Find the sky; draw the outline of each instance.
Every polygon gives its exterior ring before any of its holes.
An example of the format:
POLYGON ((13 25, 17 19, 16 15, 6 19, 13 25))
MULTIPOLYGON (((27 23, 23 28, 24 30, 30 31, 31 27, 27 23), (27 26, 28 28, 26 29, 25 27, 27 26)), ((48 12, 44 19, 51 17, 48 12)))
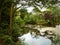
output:
MULTIPOLYGON (((28 8, 26 8, 28 13, 31 13, 33 11, 34 7, 30 6, 31 7, 25 6, 28 8)), ((38 7, 42 12, 47 10, 44 6, 41 10, 40 8, 41 7, 38 7)), ((20 7, 22 5, 17 5, 17 7, 20 7)))
MULTIPOLYGON (((33 11, 34 7, 30 6, 31 7, 25 6, 28 8, 26 8, 28 12, 29 13, 33 11)), ((44 7, 41 9, 39 8, 41 7, 38 7, 40 11, 41 10, 42 12, 48 10, 44 7)), ((28 2, 24 1, 21 0, 20 3, 23 4, 28 4, 26 3, 28 2)), ((60 0, 58 0, 59 2, 57 5, 59 6, 60 4, 60 0)), ((21 7, 19 6, 23 7, 20 5, 21 4, 17 5, 17 7, 21 7)), ((41 5, 41 1, 40 3, 37 4, 41 5)))
MULTIPOLYGON (((34 8, 35 7, 28 7, 27 9, 28 13, 32 12, 34 8)), ((41 9, 40 9, 42 12, 48 10, 44 7, 41 9)))
POLYGON ((28 13, 32 12, 34 8, 35 7, 28 7, 27 9, 28 13))

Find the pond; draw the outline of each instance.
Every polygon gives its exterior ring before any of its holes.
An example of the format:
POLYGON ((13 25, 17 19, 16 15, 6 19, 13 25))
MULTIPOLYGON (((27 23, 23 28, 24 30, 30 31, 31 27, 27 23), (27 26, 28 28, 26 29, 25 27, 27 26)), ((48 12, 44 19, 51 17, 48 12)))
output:
MULTIPOLYGON (((55 32, 55 34, 60 35, 60 28, 58 28, 58 26, 55 27, 43 27, 43 28, 40 28, 38 25, 37 27, 33 27, 33 29, 36 29, 41 32, 40 33, 41 35, 38 35, 36 36, 36 34, 34 32, 32 32, 32 35, 31 32, 29 32, 25 34, 20 37, 18 37, 20 41, 20 40, 26 44, 28 45, 52 45, 52 43, 54 43, 53 45, 60 45, 59 41, 60 42, 60 37, 58 38, 58 36, 55 35, 56 37, 55 39, 54 42, 52 42, 52 40, 47 37, 51 37, 52 36, 53 38, 55 37, 53 36, 55 32), (40 36, 45 34, 44 32, 45 32, 46 30, 48 30, 48 33, 49 35, 46 35, 46 36, 40 36), (53 31, 51 32, 51 31, 53 31), (56 42, 56 43, 55 42, 56 42)), ((31 29, 31 26, 30 26, 31 29)))
POLYGON ((45 37, 39 36, 38 34, 35 38, 33 34, 32 36, 30 32, 29 33, 22 35, 24 36, 18 37, 18 38, 24 41, 24 43, 28 44, 29 45, 51 45, 51 40, 45 37))

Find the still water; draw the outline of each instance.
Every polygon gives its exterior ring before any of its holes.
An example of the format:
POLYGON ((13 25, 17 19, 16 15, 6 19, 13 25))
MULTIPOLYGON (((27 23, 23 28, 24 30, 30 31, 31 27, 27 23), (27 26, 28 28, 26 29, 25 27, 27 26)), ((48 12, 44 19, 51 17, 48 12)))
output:
MULTIPOLYGON (((52 41, 46 37, 45 37, 38 35, 35 37, 34 35, 36 34, 31 35, 30 31, 29 33, 22 35, 24 36, 18 37, 19 39, 25 41, 23 42, 29 45, 51 45, 52 43, 52 41)), ((60 25, 56 25, 56 27, 51 27, 39 28, 39 26, 34 28, 35 30, 35 28, 41 32, 41 33, 47 30, 53 31, 54 32, 59 35, 60 35, 60 25)), ((56 44, 57 45, 58 45, 58 43, 56 44)), ((60 42, 59 44, 60 45, 60 42)))
POLYGON ((33 34, 32 36, 30 32, 29 33, 22 35, 24 36, 18 37, 18 38, 25 41, 23 42, 29 45, 51 45, 51 40, 45 37, 39 36, 38 34, 35 38, 33 34))

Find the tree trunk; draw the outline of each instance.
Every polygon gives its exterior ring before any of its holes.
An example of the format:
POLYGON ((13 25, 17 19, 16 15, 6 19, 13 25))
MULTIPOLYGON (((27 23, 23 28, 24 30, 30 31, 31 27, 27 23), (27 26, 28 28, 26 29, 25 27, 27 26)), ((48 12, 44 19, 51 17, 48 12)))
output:
POLYGON ((12 35, 12 20, 13 10, 14 6, 13 8, 13 3, 11 4, 10 13, 10 35, 12 35))
POLYGON ((1 22, 1 9, 0 11, 0 24, 1 22))
POLYGON ((1 15, 2 9, 5 7, 3 7, 4 5, 4 1, 1 2, 0 14, 0 24, 2 19, 1 17, 1 15))
MULTIPOLYGON (((0 10, 0 25, 1 23, 1 19, 2 21, 1 14, 4 3, 2 2, 0 10)), ((3 42, 0 36, 0 45, 3 45, 3 42)))
POLYGON ((3 42, 1 38, 0 39, 0 45, 3 45, 3 42))

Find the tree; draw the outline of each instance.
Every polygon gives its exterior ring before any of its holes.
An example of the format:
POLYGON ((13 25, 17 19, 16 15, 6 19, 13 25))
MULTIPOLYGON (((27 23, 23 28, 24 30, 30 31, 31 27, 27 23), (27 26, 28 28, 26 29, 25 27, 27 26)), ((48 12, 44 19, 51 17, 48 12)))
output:
POLYGON ((24 19, 25 15, 27 15, 28 14, 26 9, 22 8, 24 9, 20 9, 20 13, 22 13, 20 15, 21 19, 24 19))
POLYGON ((58 0, 20 0, 19 3, 21 5, 20 8, 22 8, 26 6, 28 6, 26 7, 32 6, 38 9, 39 10, 41 9, 39 8, 46 7, 47 7, 57 4, 58 0))
POLYGON ((60 7, 56 6, 52 6, 48 8, 52 13, 54 13, 55 18, 56 22, 55 21, 56 25, 59 24, 60 24, 60 19, 59 21, 60 17, 60 7))
MULTIPOLYGON (((12 5, 12 2, 14 2, 14 0, 13 1, 12 0, 7 0, 5 1, 5 0, 2 1, 2 0, 0 2, 1 7, 0 7, 0 43, 1 43, 1 45, 7 45, 8 42, 5 44, 5 41, 8 41, 5 38, 7 38, 9 41, 12 41, 8 39, 10 37, 9 35, 13 36, 11 35, 11 32, 9 33, 10 30, 13 31, 11 30, 12 24, 11 24, 12 22, 11 21, 13 20, 11 18, 12 18, 12 11, 10 11, 10 7, 15 8, 13 6, 11 6, 12 5), (10 23, 10 27, 9 27, 9 23, 10 23), (4 38, 4 37, 6 37, 4 38), (11 12, 11 13, 10 13, 11 12), (10 18, 10 19, 9 18, 10 18), (9 29, 10 29, 10 30, 9 29), (5 41, 4 41, 5 40, 5 41)), ((12 9, 11 9, 12 10, 12 9)))
MULTIPOLYGON (((14 16, 16 16, 17 15, 17 12, 16 11, 17 9, 19 9, 19 8, 26 8, 26 5, 27 7, 32 6, 35 7, 35 9, 38 9, 40 11, 40 8, 42 8, 42 7, 48 7, 48 6, 51 6, 57 3, 57 0, 52 0, 50 1, 50 0, 25 0, 23 1, 23 0, 21 1, 21 0, 2 0, 0 1, 0 5, 1 7, 0 7, 0 21, 1 23, 0 23, 0 43, 1 43, 1 45, 15 45, 16 43, 14 43, 18 41, 17 37, 18 38, 18 36, 20 36, 19 33, 21 34, 21 32, 19 32, 21 27, 19 27, 19 25, 15 22, 15 20, 14 20, 14 16), (17 6, 17 4, 21 4, 21 6, 20 7, 16 7, 17 6), (13 23, 15 23, 13 24, 13 23), (39 5, 40 4, 40 5, 39 5), (13 20, 14 20, 14 21, 13 20), (14 27, 13 27, 14 26, 14 27), (19 33, 18 32, 19 32, 19 33), (12 34, 13 33, 13 34, 12 34)), ((24 18, 24 16, 27 15, 25 14, 26 13, 26 10, 24 12, 22 10, 19 11, 21 12, 21 15, 24 15, 20 17, 24 18), (24 13, 25 12, 25 13, 24 13)), ((20 21, 21 21, 21 20, 20 21)))
POLYGON ((55 21, 56 23, 55 18, 55 17, 53 13, 49 11, 44 12, 45 14, 44 13, 44 18, 47 23, 48 26, 55 26, 55 21))

